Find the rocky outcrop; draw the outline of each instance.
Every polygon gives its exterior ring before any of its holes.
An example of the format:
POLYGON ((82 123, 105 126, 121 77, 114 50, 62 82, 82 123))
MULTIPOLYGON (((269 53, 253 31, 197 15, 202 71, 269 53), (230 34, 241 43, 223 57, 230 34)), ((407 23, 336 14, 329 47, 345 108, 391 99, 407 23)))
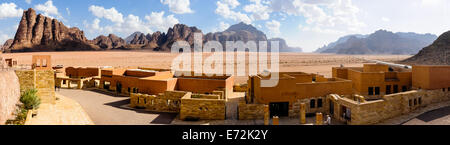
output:
POLYGON ((167 32, 167 34, 159 32, 159 31, 152 34, 147 34, 147 35, 140 33, 142 34, 133 33, 135 34, 128 47, 132 47, 142 49, 146 49, 156 51, 170 51, 173 43, 180 40, 187 41, 192 47, 194 43, 194 35, 195 33, 199 33, 203 34, 201 30, 195 27, 188 27, 187 25, 181 24, 176 24, 173 28, 169 28, 167 32))
MULTIPOLYGON (((194 33, 200 33, 203 37, 202 42, 215 40, 222 43, 225 50, 225 41, 257 41, 269 41, 264 33, 260 31, 251 25, 240 23, 232 26, 223 32, 211 33, 204 36, 201 30, 195 27, 190 27, 183 24, 177 24, 168 29, 167 33, 156 32, 152 34, 145 34, 138 32, 133 33, 125 40, 112 34, 108 36, 99 36, 93 40, 89 40, 85 37, 84 32, 77 28, 69 28, 57 20, 41 15, 36 15, 36 11, 31 8, 24 12, 14 39, 5 45, 4 50, 6 52, 62 51, 78 51, 101 50, 123 49, 126 50, 141 50, 162 51, 169 52, 172 46, 175 42, 180 40, 187 41, 192 49, 194 44, 194 33)), ((280 42, 280 51, 285 52, 297 52, 302 49, 288 47, 285 41, 280 38, 270 39, 275 40, 280 42)), ((267 48, 270 50, 270 43, 267 48)))
POLYGON ((5 49, 5 51, 10 52, 37 51, 55 51, 78 50, 98 50, 100 47, 90 44, 84 35, 84 32, 77 28, 70 28, 66 27, 63 23, 55 19, 50 18, 42 15, 43 14, 36 15, 36 11, 31 8, 24 12, 17 31, 13 42, 10 47, 5 49))
POLYGON ((14 39, 10 39, 6 41, 1 47, 0 51, 4 51, 5 49, 10 48, 12 44, 14 41, 14 39))
POLYGON ((416 55, 402 62, 412 64, 433 65, 450 65, 450 31, 447 32, 446 32, 440 36, 438 38, 434 43, 429 46, 424 48, 416 55))
POLYGON ((219 41, 226 50, 226 41, 245 41, 243 42, 254 41, 258 42, 261 41, 269 41, 268 46, 270 51, 270 41, 280 41, 280 52, 300 52, 303 50, 300 48, 292 48, 287 45, 285 40, 280 38, 267 39, 266 35, 251 25, 248 25, 243 23, 239 23, 230 27, 225 32, 210 33, 203 35, 202 31, 199 29, 182 24, 177 24, 172 28, 167 31, 167 34, 159 32, 159 31, 152 34, 147 34, 147 35, 137 32, 134 33, 127 38, 134 37, 127 46, 129 48, 153 50, 154 51, 170 51, 173 43, 179 40, 183 40, 188 42, 192 47, 194 43, 194 33, 201 33, 203 36, 203 41, 205 43, 208 41, 219 41))
POLYGON ((99 36, 93 40, 92 39, 92 43, 98 46, 103 50, 119 49, 123 49, 125 47, 126 43, 126 41, 119 37, 113 34, 109 34, 108 36, 104 36, 104 35, 99 36))
POLYGON ((242 42, 255 41, 258 45, 260 40, 261 41, 268 41, 268 49, 270 52, 271 48, 270 42, 273 41, 279 41, 280 45, 279 50, 281 52, 301 52, 301 48, 292 48, 287 45, 285 40, 281 38, 279 38, 267 39, 267 35, 260 31, 251 25, 248 25, 242 22, 241 23, 234 25, 230 26, 228 29, 223 32, 209 33, 205 36, 205 41, 219 41, 225 48, 226 46, 226 41, 244 41, 242 42))
POLYGON ((20 96, 20 87, 18 78, 14 72, 15 71, 4 71, 0 70, 0 125, 3 125, 9 119, 14 119, 14 115, 13 114, 16 109, 16 105, 21 102, 19 102, 20 96))
POLYGON ((401 32, 395 33, 384 30, 379 30, 372 34, 368 35, 353 35, 347 36, 340 38, 337 42, 331 43, 327 46, 318 49, 318 52, 323 53, 351 54, 415 54, 420 51, 420 49, 426 46, 431 44, 435 39, 436 41, 437 36, 430 34, 403 33, 401 32))

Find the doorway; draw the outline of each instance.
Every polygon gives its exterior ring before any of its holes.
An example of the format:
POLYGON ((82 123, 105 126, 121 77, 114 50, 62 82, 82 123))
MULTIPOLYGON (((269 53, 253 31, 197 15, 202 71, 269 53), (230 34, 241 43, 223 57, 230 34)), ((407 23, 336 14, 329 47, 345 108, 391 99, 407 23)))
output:
POLYGON ((284 117, 289 115, 289 102, 280 102, 276 103, 270 103, 269 108, 270 112, 270 116, 272 117, 275 116, 284 117))
POLYGON ((116 92, 118 93, 122 93, 122 84, 118 82, 117 84, 116 82, 116 92))

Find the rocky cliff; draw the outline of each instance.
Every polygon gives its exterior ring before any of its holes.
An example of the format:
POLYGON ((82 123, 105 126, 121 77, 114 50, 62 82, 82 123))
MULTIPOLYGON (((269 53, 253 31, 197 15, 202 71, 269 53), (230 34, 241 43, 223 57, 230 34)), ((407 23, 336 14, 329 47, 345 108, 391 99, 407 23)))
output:
MULTIPOLYGON (((267 39, 266 35, 251 25, 240 23, 232 26, 223 32, 211 33, 204 35, 200 29, 182 24, 177 24, 168 29, 167 33, 156 32, 152 34, 144 34, 137 31, 125 39, 125 40, 113 34, 106 36, 101 35, 93 40, 89 40, 85 37, 84 32, 77 28, 69 28, 57 20, 41 15, 43 14, 36 15, 36 11, 31 8, 24 12, 14 39, 5 43, 3 48, 5 52, 23 52, 46 51, 74 51, 105 50, 119 49, 128 50, 139 50, 162 51, 169 52, 173 44, 177 41, 182 40, 186 41, 193 47, 195 33, 201 33, 203 37, 203 42, 215 40, 221 42, 225 48, 225 41, 268 41, 275 40, 280 42, 280 52, 299 52, 302 48, 292 48, 287 45, 284 39, 279 38, 267 39)), ((267 48, 270 50, 270 43, 267 48)))
POLYGON ((104 36, 104 35, 99 36, 90 42, 91 43, 98 46, 99 47, 103 50, 120 49, 124 49, 125 45, 126 45, 126 41, 119 37, 113 34, 109 34, 108 36, 104 36))
POLYGON ((14 72, 15 71, 6 71, 0 70, 0 125, 3 125, 9 119, 14 119, 14 117, 13 113, 15 112, 16 106, 19 102, 20 96, 20 89, 19 82, 18 78, 14 72))
POLYGON ((5 52, 12 52, 35 51, 55 51, 78 50, 98 50, 100 47, 90 44, 84 35, 84 32, 76 28, 70 28, 66 27, 63 23, 55 19, 50 18, 42 15, 43 14, 36 15, 36 11, 31 8, 24 12, 21 20, 18 27, 14 40, 9 48, 5 48, 5 52))
POLYGON ((413 64, 432 65, 450 65, 450 31, 449 31, 447 32, 446 32, 440 36, 438 38, 434 43, 429 46, 424 48, 416 55, 402 62, 407 63, 413 64))

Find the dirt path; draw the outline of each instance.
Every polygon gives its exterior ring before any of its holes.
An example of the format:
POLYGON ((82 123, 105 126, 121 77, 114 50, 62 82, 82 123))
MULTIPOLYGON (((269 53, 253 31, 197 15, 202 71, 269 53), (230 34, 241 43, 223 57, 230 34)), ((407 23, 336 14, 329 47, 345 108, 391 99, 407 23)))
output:
POLYGON ((120 96, 116 97, 112 94, 106 93, 99 91, 77 90, 61 89, 58 93, 77 101, 83 108, 87 113, 96 125, 141 125, 164 124, 169 124, 175 118, 177 114, 163 113, 154 113, 148 112, 144 110, 138 110, 128 107, 129 102, 129 98, 120 96))

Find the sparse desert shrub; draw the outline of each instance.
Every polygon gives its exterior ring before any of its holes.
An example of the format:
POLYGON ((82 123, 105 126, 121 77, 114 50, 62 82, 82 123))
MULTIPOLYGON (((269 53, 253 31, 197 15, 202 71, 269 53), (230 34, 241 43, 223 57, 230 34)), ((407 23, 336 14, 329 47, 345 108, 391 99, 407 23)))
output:
POLYGON ((17 108, 14 114, 15 115, 15 119, 11 120, 7 120, 5 124, 10 125, 24 125, 26 120, 28 110, 24 108, 24 105, 23 104, 19 104, 18 103, 17 108))
POLYGON ((20 101, 22 102, 25 109, 29 110, 38 109, 41 102, 40 98, 37 95, 37 90, 35 89, 31 89, 24 92, 21 95, 20 101))

